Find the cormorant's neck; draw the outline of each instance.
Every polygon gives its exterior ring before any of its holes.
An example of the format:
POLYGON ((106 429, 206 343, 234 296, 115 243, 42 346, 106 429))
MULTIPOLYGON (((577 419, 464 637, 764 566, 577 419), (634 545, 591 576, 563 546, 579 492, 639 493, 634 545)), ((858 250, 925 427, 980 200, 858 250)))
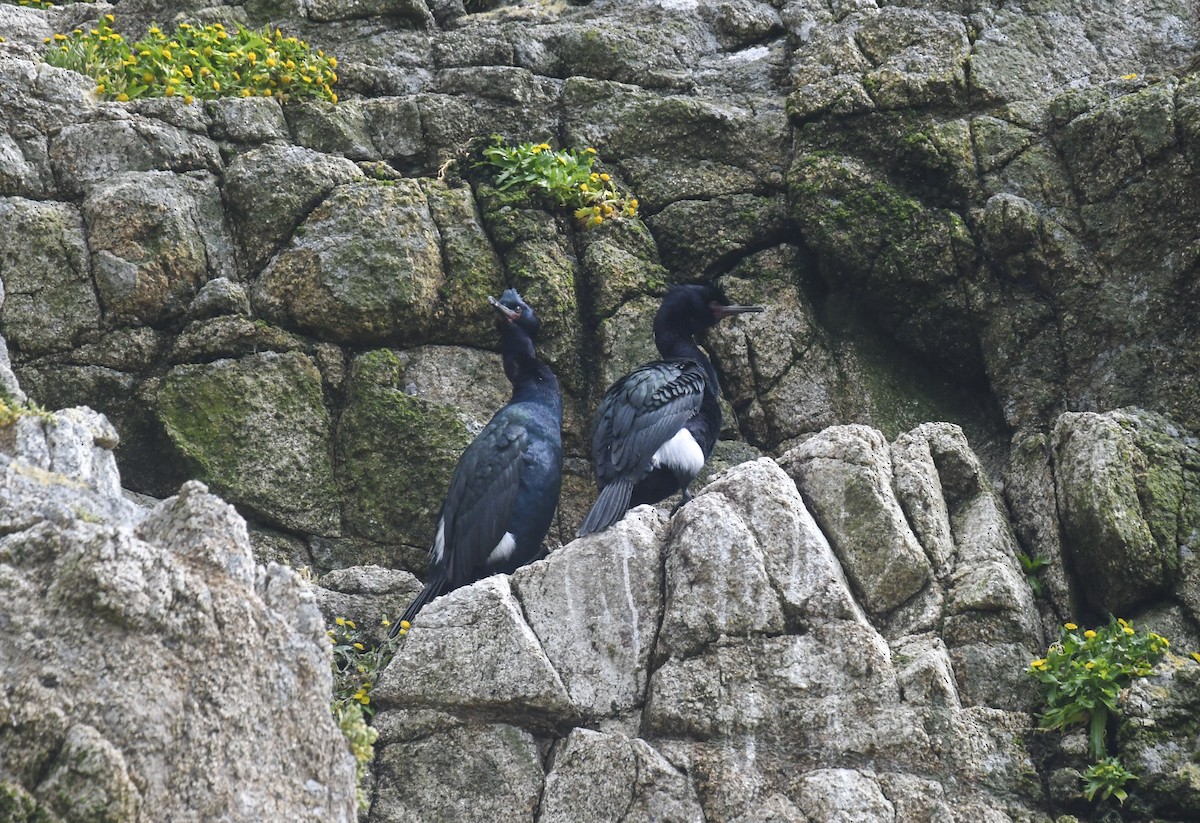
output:
POLYGON ((715 370, 708 358, 690 334, 682 333, 656 321, 654 332, 656 345, 661 355, 666 359, 689 359, 695 361, 704 369, 707 376, 706 385, 706 394, 711 393, 714 398, 720 393, 715 370))
POLYGON ((512 325, 505 325, 501 332, 501 344, 505 373, 513 388, 511 402, 535 402, 547 406, 561 414, 561 397, 556 377, 547 365, 537 358, 532 341, 524 331, 512 325))

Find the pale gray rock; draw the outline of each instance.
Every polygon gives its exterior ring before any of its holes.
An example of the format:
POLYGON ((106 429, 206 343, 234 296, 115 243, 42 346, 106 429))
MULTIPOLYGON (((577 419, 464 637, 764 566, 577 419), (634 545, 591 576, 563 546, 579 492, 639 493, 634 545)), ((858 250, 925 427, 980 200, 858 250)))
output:
POLYGON ((91 187, 83 205, 95 282, 106 316, 117 322, 156 325, 181 317, 201 287, 209 278, 235 276, 233 245, 226 225, 216 180, 210 176, 185 176, 164 172, 131 172, 109 176, 91 187))
POLYGON ((553 767, 547 775, 538 820, 542 823, 631 823, 650 820, 675 823, 700 823, 705 819, 688 777, 643 740, 618 734, 605 734, 577 727, 554 754, 553 767))
POLYGON ((276 98, 253 97, 245 98, 214 99, 205 103, 206 110, 211 123, 209 130, 212 137, 217 140, 252 145, 289 139, 288 124, 284 117, 282 107, 276 98))
POLYGON ((53 195, 55 186, 49 164, 47 142, 41 135, 33 135, 17 138, 6 132, 0 132, 0 195, 13 195, 45 200, 53 195))
MULTIPOLYGON (((190 132, 159 120, 129 114, 118 108, 119 119, 99 120, 67 126, 52 139, 49 152, 56 179, 62 192, 75 197, 85 194, 92 185, 105 181, 120 173, 159 170, 176 172, 199 171, 219 173, 223 166, 218 148, 207 136, 190 132)), ((172 104, 182 107, 182 101, 172 104)))
POLYGON ((381 708, 429 709, 444 712, 465 712, 474 716, 547 727, 574 719, 576 712, 562 679, 550 662, 541 643, 525 619, 506 575, 497 575, 446 594, 422 609, 395 657, 381 677, 372 695, 381 708), (487 654, 481 657, 476 650, 487 648, 487 654))
POLYGON ((0 60, 0 114, 10 133, 19 136, 35 133, 49 135, 88 116, 95 110, 97 103, 93 92, 95 85, 94 81, 78 73, 49 66, 40 60, 41 39, 51 34, 45 28, 44 16, 34 10, 20 9, 14 15, 14 31, 24 30, 34 43, 23 58, 0 60), (37 31, 47 31, 38 36, 37 31))
POLYGON ((644 705, 648 673, 663 617, 662 571, 665 524, 657 512, 647 507, 639 507, 599 538, 579 540, 572 544, 572 551, 554 551, 547 559, 516 571, 511 582, 527 620, 551 665, 562 679, 574 707, 587 718, 619 717, 644 705))
POLYGON ((889 823, 895 820, 895 809, 883 794, 873 774, 850 769, 824 769, 807 773, 799 781, 799 806, 813 823, 889 823))
POLYGON ((1169 655, 1146 678, 1135 678, 1121 704, 1122 718, 1117 737, 1123 764, 1139 776, 1134 789, 1159 815, 1183 819, 1200 813, 1200 791, 1195 772, 1195 759, 1197 752, 1197 714, 1200 709, 1200 664, 1191 658, 1169 655))
POLYGON ((167 817, 179 821, 283 819, 348 822, 354 819, 354 763, 329 712, 330 652, 310 589, 289 569, 256 566, 242 518, 198 483, 190 483, 142 517, 111 480, 98 480, 97 466, 111 464, 116 432, 90 410, 68 410, 57 423, 28 416, 18 421, 18 432, 0 448, 0 495, 4 537, 0 542, 0 572, 12 596, 0 603, 0 623, 9 627, 0 641, 7 690, 0 704, 6 735, 0 750, 0 781, 33 813, 71 819, 138 821, 167 817), (134 699, 150 690, 154 700, 134 699))
POLYGON ((831 427, 787 453, 781 463, 793 477, 863 600, 870 612, 886 613, 905 603, 932 578, 932 567, 908 524, 891 488, 892 465, 886 442, 877 431, 861 426, 831 427))
POLYGON ((23 402, 28 398, 20 387, 16 377, 12 370, 10 357, 7 342, 0 335, 0 395, 19 402, 23 402))
MULTIPOLYGON (((436 725, 437 734, 426 734, 404 742, 381 745, 375 765, 377 777, 375 798, 370 819, 392 823, 427 823, 431 821, 460 821, 464 823, 494 823, 501 820, 533 820, 544 784, 544 767, 538 742, 528 731, 509 725, 472 722, 436 725)), ((382 726, 392 721, 382 714, 376 722, 382 726)), ((387 715, 402 714, 397 710, 387 715)))

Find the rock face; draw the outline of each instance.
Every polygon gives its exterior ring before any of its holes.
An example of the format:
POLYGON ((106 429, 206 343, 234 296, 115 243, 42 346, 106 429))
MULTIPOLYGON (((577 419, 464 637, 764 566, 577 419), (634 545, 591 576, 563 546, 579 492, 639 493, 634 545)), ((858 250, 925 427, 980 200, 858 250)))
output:
MULTIPOLYGON (((441 598, 425 609, 377 687, 382 750, 377 770, 380 789, 370 819, 417 820, 437 797, 454 796, 455 820, 532 819, 522 780, 543 792, 537 820, 866 820, 923 819, 952 809, 981 819, 1034 814, 1042 798, 1028 753, 1017 740, 1031 728, 1019 695, 1025 691, 1021 661, 1040 643, 1041 624, 1022 576, 1002 577, 1016 562, 1003 539, 984 544, 980 533, 1005 522, 965 512, 997 501, 956 429, 932 427, 909 434, 910 450, 939 454, 940 474, 929 461, 925 501, 954 516, 944 536, 952 555, 931 563, 938 550, 903 532, 926 564, 929 623, 871 618, 892 609, 887 591, 859 595, 792 479, 770 458, 745 463, 720 474, 669 525, 649 508, 639 508, 610 531, 577 541, 511 578, 496 577, 441 598), (472 779, 462 763, 467 742, 500 744, 487 751, 486 779, 472 779), (1007 631, 1021 651, 1016 666, 1003 646, 990 650, 978 639, 1007 631), (957 621, 973 623, 945 643, 933 626, 957 621), (502 774, 506 791, 494 792, 502 774)), ((898 524, 865 508, 863 519, 878 519, 881 535, 898 524)), ((896 469, 917 470, 919 457, 904 455, 896 469)))
POLYGON ((323 621, 308 586, 289 568, 255 564, 243 519, 196 481, 186 484, 177 495, 145 511, 122 497, 112 451, 117 435, 103 417, 85 409, 70 409, 46 419, 31 414, 4 428, 0 465, 0 572, 6 594, 0 605, 0 655, 6 687, 0 695, 0 805, 10 820, 281 820, 354 821, 354 763, 328 710, 330 667, 323 621))
MULTIPOLYGON (((255 557, 311 566, 323 582, 319 603, 374 619, 411 595, 422 572, 438 509, 460 449, 508 396, 486 296, 516 286, 543 318, 539 349, 562 383, 567 478, 547 549, 568 543, 593 496, 586 435, 593 407, 611 380, 654 356, 651 319, 667 284, 705 280, 769 311, 720 324, 703 341, 719 373, 727 414, 712 469, 739 464, 669 522, 649 509, 514 576, 457 592, 430 606, 380 689, 382 742, 372 819, 1036 820, 1068 810, 1075 782, 1036 774, 1027 743, 1033 694, 1021 671, 1044 647, 1043 625, 1116 611, 1175 639, 1200 645, 1200 346, 1200 11, 1194 1, 985 3, 960 0, 631 0, 575 4, 525 0, 273 0, 175 4, 141 0, 36 9, 0 2, 0 420, 13 399, 104 413, 59 412, 56 428, 27 417, 0 432, 20 494, 66 495, 43 507, 4 506, 13 583, 39 609, 40 630, 80 670, 103 662, 67 642, 77 618, 54 581, 76 575, 99 613, 99 638, 130 655, 138 631, 168 674, 193 661, 178 643, 228 643, 227 661, 254 650, 242 674, 217 665, 190 694, 165 681, 166 695, 248 694, 264 678, 282 684, 228 722, 238 743, 217 742, 216 714, 176 711, 166 728, 189 733, 206 753, 163 763, 211 782, 204 797, 226 797, 214 751, 246 752, 254 724, 272 731, 302 679, 314 718, 325 677, 308 641, 317 619, 285 572, 253 573, 234 516, 186 481, 200 480, 246 516, 255 557), (268 99, 98 101, 93 80, 42 63, 44 41, 110 13, 127 39, 176 16, 279 27, 338 57, 338 105, 268 99), (639 218, 584 231, 568 215, 483 179, 465 149, 487 135, 597 150, 603 171, 640 199, 639 218), (212 558, 173 565, 175 517, 210 519, 212 558), (120 485, 171 502, 147 517, 121 502, 120 485), (90 580, 130 559, 120 596, 90 580), (1018 556, 1048 561, 1031 592, 1018 556), (234 592, 200 598, 206 568, 234 592), (256 627, 228 615, 247 602, 256 627), (284 664, 264 650, 297 647, 284 664)), ((129 820, 168 808, 135 740, 133 670, 111 678, 116 710, 101 713, 64 673, 21 674, 0 704, 40 760, 3 759, 18 809, 129 820)), ((245 814, 269 820, 346 815, 324 736, 304 761, 320 764, 305 811, 291 814, 299 775, 260 753, 245 756, 245 814)), ((1186 765, 1144 735, 1135 741, 1153 814, 1190 820, 1194 807, 1157 799, 1190 786, 1186 765)), ((1191 706, 1192 675, 1178 667, 1166 705, 1191 706)), ((1137 722, 1151 729, 1165 693, 1148 689, 1137 722)), ((8 633, 8 648, 25 652, 36 635, 8 633)))

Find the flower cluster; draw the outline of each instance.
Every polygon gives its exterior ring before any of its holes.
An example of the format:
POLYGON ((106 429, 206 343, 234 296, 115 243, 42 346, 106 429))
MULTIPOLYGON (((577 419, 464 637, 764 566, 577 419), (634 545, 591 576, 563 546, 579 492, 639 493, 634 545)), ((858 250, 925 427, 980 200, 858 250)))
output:
POLYGON ((96 94, 123 102, 144 97, 179 97, 190 104, 193 100, 235 96, 245 97, 314 98, 338 102, 332 87, 337 81, 337 59, 318 50, 314 54, 307 43, 294 37, 284 37, 280 29, 253 31, 240 26, 231 34, 220 22, 201 27, 182 22, 169 35, 157 26, 151 26, 146 37, 131 45, 110 26, 115 20, 109 13, 87 30, 81 29, 47 38, 46 62, 96 78, 96 94))
POLYGON ((475 165, 490 168, 495 173, 494 183, 501 191, 515 188, 543 196, 558 206, 569 208, 587 229, 598 226, 609 220, 637 217, 638 200, 619 189, 609 174, 594 170, 597 154, 595 149, 573 150, 569 149, 555 150, 547 143, 525 143, 510 147, 500 137, 493 137, 492 144, 482 149, 482 160, 475 165))
MULTIPOLYGON (((339 616, 335 618, 334 626, 326 631, 333 648, 333 693, 331 711, 357 761, 359 806, 365 806, 366 800, 361 787, 367 764, 374 756, 374 744, 379 732, 369 725, 369 719, 374 713, 370 693, 380 673, 387 667, 395 653, 397 642, 392 640, 376 643, 370 641, 353 620, 339 616)), ((380 623, 385 628, 392 625, 385 615, 380 623)))
POLYGON ((1076 725, 1088 726, 1089 750, 1095 764, 1085 777, 1089 799, 1097 792, 1123 800, 1125 795, 1121 787, 1132 775, 1108 762, 1105 736, 1109 714, 1117 712, 1120 692, 1136 677, 1146 676, 1169 648, 1169 640, 1152 632, 1138 633, 1128 621, 1113 617, 1107 625, 1081 631, 1075 623, 1066 623, 1060 630, 1060 639, 1050 647, 1045 657, 1032 661, 1027 672, 1040 683, 1047 707, 1040 726, 1043 730, 1066 729, 1076 725))
MULTIPOLYGON (((360 705, 368 717, 375 712, 371 704, 370 693, 378 676, 389 663, 395 652, 395 641, 376 643, 369 640, 353 620, 337 616, 334 626, 327 631, 333 650, 334 698, 335 705, 353 703, 360 705)), ((381 624, 386 627, 392 625, 385 617, 381 624)))

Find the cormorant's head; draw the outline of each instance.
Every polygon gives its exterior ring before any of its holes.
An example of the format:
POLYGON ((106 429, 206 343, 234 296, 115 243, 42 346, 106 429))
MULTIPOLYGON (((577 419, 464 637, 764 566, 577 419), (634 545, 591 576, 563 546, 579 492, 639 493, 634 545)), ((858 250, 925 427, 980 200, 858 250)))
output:
POLYGON ((722 290, 714 286, 705 284, 673 285, 664 298, 659 311, 659 320, 694 335, 713 326, 726 317, 744 313, 764 311, 764 307, 732 304, 722 290))
POLYGON ((540 322, 532 309, 523 299, 515 289, 509 288, 503 292, 499 299, 489 296, 488 301, 498 312, 497 328, 502 328, 506 324, 512 324, 523 330, 532 340, 536 341, 540 326, 540 322))

